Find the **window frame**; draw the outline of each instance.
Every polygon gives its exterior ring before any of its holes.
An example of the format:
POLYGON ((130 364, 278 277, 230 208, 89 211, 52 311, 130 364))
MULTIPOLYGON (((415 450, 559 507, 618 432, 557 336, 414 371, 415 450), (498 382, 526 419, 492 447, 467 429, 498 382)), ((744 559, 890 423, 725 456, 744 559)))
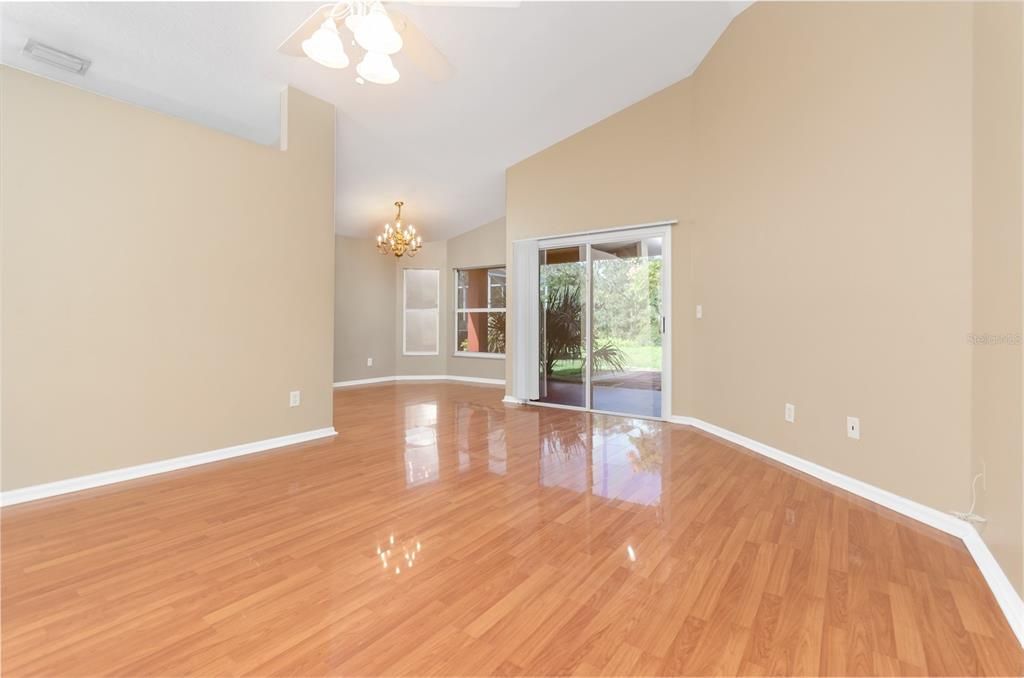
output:
POLYGON ((402 299, 402 356, 435 356, 440 355, 440 343, 441 313, 440 302, 441 294, 440 290, 441 286, 440 269, 424 268, 417 268, 403 268, 402 299), (433 310, 436 319, 435 326, 435 351, 408 351, 407 346, 407 314, 409 310, 433 310), (409 270, 422 271, 428 271, 436 273, 435 295, 435 305, 433 309, 407 309, 407 298, 408 274, 409 270))
MULTIPOLYGON (((506 271, 505 293, 507 296, 507 268, 505 264, 457 267, 452 269, 453 279, 453 313, 452 317, 453 327, 453 340, 454 348, 452 357, 505 360, 506 353, 459 351, 459 313, 467 314, 475 312, 480 313, 495 313, 499 312, 505 314, 507 323, 507 306, 495 308, 460 307, 460 294, 459 274, 463 271, 502 269, 506 271)), ((491 300, 491 289, 490 276, 488 276, 487 293, 488 305, 491 300)))

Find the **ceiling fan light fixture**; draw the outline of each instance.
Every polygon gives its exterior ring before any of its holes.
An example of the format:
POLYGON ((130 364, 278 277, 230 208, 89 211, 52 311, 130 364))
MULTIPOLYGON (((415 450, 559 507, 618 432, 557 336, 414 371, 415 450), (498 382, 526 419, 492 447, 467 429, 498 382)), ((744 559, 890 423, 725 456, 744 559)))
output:
POLYGON ((387 55, 393 54, 402 49, 403 42, 382 5, 375 3, 365 15, 356 15, 355 27, 352 28, 356 41, 361 47, 369 52, 375 52, 387 55))
POLYGON ((329 68, 341 69, 349 66, 349 59, 346 53, 336 25, 332 18, 328 18, 312 36, 302 42, 302 50, 309 58, 318 63, 329 68))
POLYGON ((358 75, 367 81, 383 85, 392 84, 398 81, 400 74, 394 66, 390 57, 386 54, 368 51, 356 68, 358 75))
POLYGON ((353 13, 348 15, 345 19, 345 26, 354 34, 358 33, 363 18, 363 15, 353 13))
POLYGON ((346 27, 354 34, 358 32, 360 26, 368 11, 368 6, 366 2, 359 0, 353 0, 348 7, 348 13, 344 21, 346 27))

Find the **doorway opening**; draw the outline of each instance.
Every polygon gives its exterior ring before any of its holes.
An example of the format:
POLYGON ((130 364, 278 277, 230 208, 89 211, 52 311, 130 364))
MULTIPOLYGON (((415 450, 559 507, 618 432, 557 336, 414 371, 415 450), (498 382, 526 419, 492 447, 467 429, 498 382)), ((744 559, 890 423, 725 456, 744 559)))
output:
POLYGON ((669 231, 667 227, 648 228, 540 241, 538 254, 539 296, 539 403, 620 414, 659 418, 668 412, 668 329, 669 231))

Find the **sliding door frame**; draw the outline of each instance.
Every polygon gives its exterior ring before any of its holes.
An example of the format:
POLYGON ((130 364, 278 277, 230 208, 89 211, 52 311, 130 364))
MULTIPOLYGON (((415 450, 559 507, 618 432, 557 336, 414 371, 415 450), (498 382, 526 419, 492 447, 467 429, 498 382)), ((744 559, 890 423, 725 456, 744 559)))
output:
POLYGON ((531 401, 531 404, 650 419, 667 420, 671 419, 672 387, 672 249, 671 242, 672 228, 677 222, 667 221, 649 224, 537 239, 539 250, 567 247, 584 247, 586 253, 585 262, 585 290, 586 294, 584 342, 585 346, 584 371, 585 407, 531 401), (592 245, 616 242, 635 238, 641 239, 651 237, 662 237, 662 249, 661 312, 664 330, 662 334, 661 417, 656 417, 598 410, 592 408, 592 374, 591 353, 593 304, 592 285, 592 245))

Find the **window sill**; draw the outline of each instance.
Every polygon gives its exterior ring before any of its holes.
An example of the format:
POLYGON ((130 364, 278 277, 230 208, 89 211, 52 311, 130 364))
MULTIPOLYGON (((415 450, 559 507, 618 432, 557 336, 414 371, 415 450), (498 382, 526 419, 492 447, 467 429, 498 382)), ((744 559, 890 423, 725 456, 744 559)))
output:
POLYGON ((489 353, 483 353, 461 352, 458 351, 452 354, 452 357, 461 358, 477 358, 481 359, 504 360, 505 358, 505 354, 489 353))

